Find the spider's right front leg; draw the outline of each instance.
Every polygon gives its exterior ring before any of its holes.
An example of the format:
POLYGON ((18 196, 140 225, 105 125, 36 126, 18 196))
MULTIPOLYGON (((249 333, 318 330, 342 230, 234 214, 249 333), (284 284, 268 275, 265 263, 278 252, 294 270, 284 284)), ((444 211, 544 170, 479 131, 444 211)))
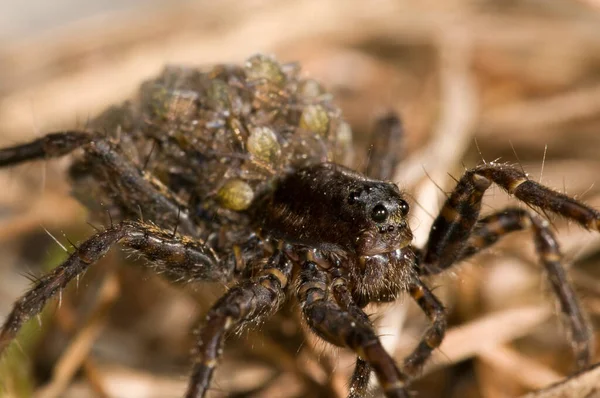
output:
MULTIPOLYGON (((346 299, 351 300, 349 294, 345 294, 345 280, 337 277, 332 284, 332 288, 335 299, 327 292, 327 274, 314 263, 309 261, 303 264, 297 294, 298 298, 301 303, 303 315, 310 328, 319 336, 328 342, 337 346, 351 348, 367 363, 372 367, 386 396, 390 398, 409 398, 406 388, 407 377, 399 370, 391 356, 386 352, 381 343, 367 317, 358 307, 350 306, 344 309, 346 299)), ((364 383, 358 383, 362 387, 364 383)))
POLYGON ((234 263, 230 261, 220 261, 211 249, 199 241, 173 235, 171 231, 163 230, 153 225, 139 222, 122 222, 93 236, 78 246, 65 262, 38 280, 34 287, 18 300, 0 330, 0 354, 5 350, 25 322, 41 312, 46 302, 63 289, 71 281, 104 256, 113 245, 117 243, 134 250, 145 256, 161 271, 188 280, 207 280, 220 281, 229 279, 234 271, 234 263))

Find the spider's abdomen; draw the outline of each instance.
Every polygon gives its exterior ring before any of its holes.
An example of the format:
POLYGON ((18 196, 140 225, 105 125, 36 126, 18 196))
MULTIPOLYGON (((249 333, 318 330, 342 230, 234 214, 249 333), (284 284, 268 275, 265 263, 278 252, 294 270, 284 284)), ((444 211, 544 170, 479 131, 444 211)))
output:
POLYGON ((341 112, 332 102, 331 97, 315 80, 301 78, 299 67, 294 64, 280 64, 273 58, 255 54, 243 66, 219 65, 206 70, 176 66, 166 68, 160 76, 143 84, 138 100, 107 112, 92 124, 115 135, 122 149, 135 164, 149 172, 184 202, 190 203, 190 214, 198 214, 199 219, 229 221, 237 224, 244 223, 244 219, 238 212, 242 211, 284 171, 326 161, 350 162, 351 134, 348 124, 341 119, 341 112))

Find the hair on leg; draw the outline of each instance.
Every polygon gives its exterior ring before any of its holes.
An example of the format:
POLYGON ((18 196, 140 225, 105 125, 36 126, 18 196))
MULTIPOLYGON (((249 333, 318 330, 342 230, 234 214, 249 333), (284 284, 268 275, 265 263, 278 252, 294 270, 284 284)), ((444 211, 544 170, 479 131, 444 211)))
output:
POLYGON ((74 131, 66 131, 49 134, 28 143, 0 149, 0 167, 4 167, 16 165, 25 162, 44 159, 60 157, 66 155, 88 143, 92 140, 93 136, 89 133, 74 131))
POLYGON ((278 251, 268 260, 255 277, 250 280, 239 284, 230 290, 214 304, 207 314, 205 323, 200 330, 197 348, 197 355, 185 398, 203 398, 210 385, 213 373, 218 361, 222 354, 224 340, 227 333, 250 322, 265 318, 277 311, 285 300, 285 293, 291 276, 292 264, 282 252, 278 251))
MULTIPOLYGON (((327 292, 327 275, 314 262, 308 261, 303 264, 297 294, 305 320, 313 331, 319 336, 328 342, 337 346, 350 348, 373 368, 386 397, 391 398, 405 398, 409 396, 405 386, 407 378, 398 368, 393 359, 384 349, 371 324, 365 321, 366 316, 355 316, 349 311, 345 311, 327 292)), ((343 283, 337 281, 339 290, 343 283)))
POLYGON ((105 255, 112 246, 118 243, 145 256, 158 272, 166 273, 177 279, 194 280, 227 280, 233 275, 234 263, 220 262, 212 250, 202 242, 179 236, 173 236, 171 231, 163 230, 153 225, 139 222, 122 222, 96 234, 78 246, 63 263, 37 281, 34 287, 22 296, 15 304, 0 330, 0 355, 14 338, 22 326, 27 320, 41 312, 47 301, 61 291, 70 282, 105 255))

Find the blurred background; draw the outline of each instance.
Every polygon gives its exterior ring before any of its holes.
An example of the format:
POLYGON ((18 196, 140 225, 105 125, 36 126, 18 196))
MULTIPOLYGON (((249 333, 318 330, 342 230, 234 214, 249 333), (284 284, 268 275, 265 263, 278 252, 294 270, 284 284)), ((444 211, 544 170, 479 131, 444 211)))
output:
MULTIPOLYGON (((404 156, 394 180, 411 195, 416 243, 422 245, 444 197, 467 167, 495 160, 519 165, 536 180, 600 208, 600 2, 595 0, 451 1, 356 0, 140 1, 0 1, 0 146, 7 146, 61 129, 81 127, 108 106, 135 96, 139 83, 159 73, 166 64, 204 65, 227 62, 239 63, 258 51, 276 55, 281 62, 300 62, 304 74, 320 80, 332 92, 354 130, 358 170, 364 168, 369 133, 376 118, 392 110, 401 114, 405 125, 404 156)), ((221 286, 174 288, 141 267, 123 266, 124 256, 115 250, 62 295, 60 307, 51 303, 39 319, 28 324, 0 363, 0 397, 179 397, 185 388, 194 330, 202 314, 223 290, 221 286)), ((492 249, 427 282, 448 308, 450 327, 445 341, 413 387, 420 397, 592 397, 600 391, 598 371, 584 373, 559 388, 540 390, 571 375, 574 363, 567 335, 541 267, 537 263, 530 232, 521 232, 492 249)), ((0 173, 0 314, 5 317, 14 302, 30 285, 31 275, 40 275, 57 265, 66 255, 51 235, 67 247, 93 233, 85 209, 69 196, 69 184, 65 176, 68 158, 20 166, 0 173)), ((303 331, 294 304, 271 321, 231 338, 211 391, 213 397, 344 397, 355 356, 343 350, 334 350, 303 331)), ((559 236, 571 279, 596 330, 600 330, 600 236, 551 216, 552 227, 559 236)), ((387 348, 400 362, 416 343, 429 322, 408 297, 394 304, 366 308, 374 317, 387 348)), ((485 213, 515 202, 499 189, 491 189, 485 196, 485 213)))

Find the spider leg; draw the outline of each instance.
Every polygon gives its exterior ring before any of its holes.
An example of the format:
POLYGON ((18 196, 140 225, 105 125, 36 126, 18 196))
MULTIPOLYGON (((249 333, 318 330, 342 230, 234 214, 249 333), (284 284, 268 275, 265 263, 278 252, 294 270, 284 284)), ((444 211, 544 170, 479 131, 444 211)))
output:
POLYGON ((348 398, 362 398, 366 396, 371 373, 372 369, 370 365, 366 361, 359 357, 358 357, 356 361, 355 367, 351 379, 349 389, 349 393, 348 398))
POLYGON ((367 168, 365 174, 372 178, 380 180, 390 180, 394 174, 395 168, 399 162, 402 154, 403 134, 403 127, 400 119, 395 112, 391 112, 377 120, 372 135, 369 150, 367 168))
POLYGON ((538 223, 542 221, 538 217, 523 209, 510 207, 491 214, 477 221, 468 240, 460 256, 459 261, 466 259, 474 255, 496 243, 502 238, 510 233, 527 229, 532 227, 534 217, 538 223))
POLYGON ((24 162, 63 156, 90 142, 93 136, 85 132, 71 131, 52 133, 28 143, 6 148, 0 149, 0 167, 15 165, 24 162))
MULTIPOLYGON (((348 289, 344 279, 338 277, 332 284, 332 292, 337 302, 343 310, 348 312, 354 317, 358 318, 364 323, 370 325, 371 323, 368 317, 354 301, 351 294, 348 289)), ((357 357, 355 368, 352 375, 349 388, 350 392, 348 398, 361 398, 366 395, 372 369, 369 363, 360 357, 357 357)))
POLYGON ((149 173, 145 172, 137 165, 122 154, 118 146, 103 138, 96 138, 84 147, 86 159, 92 163, 91 168, 95 173, 96 177, 110 186, 114 185, 113 190, 120 206, 127 209, 132 214, 138 215, 139 208, 152 217, 154 221, 163 226, 170 226, 179 225, 182 232, 191 235, 197 235, 196 227, 190 218, 186 209, 188 204, 182 202, 163 184, 149 173))
POLYGON ((292 264, 282 252, 278 250, 267 262, 257 275, 250 280, 239 284, 230 290, 213 305, 206 317, 206 322, 199 332, 199 340, 197 348, 197 356, 185 398, 203 398, 210 385, 213 372, 222 353, 225 335, 236 328, 253 321, 257 321, 277 311, 285 299, 285 294, 292 271, 292 264))
MULTIPOLYGON (((411 354, 405 359, 403 371, 412 376, 416 374, 431 355, 434 350, 439 347, 444 337, 447 326, 447 320, 444 306, 427 286, 415 275, 408 284, 407 289, 412 298, 414 299, 432 323, 430 327, 425 333, 419 344, 411 354)), ((360 358, 356 363, 351 383, 351 394, 348 398, 360 397, 364 396, 368 384, 370 368, 368 364, 359 362, 360 358)), ((340 296, 336 292, 336 286, 334 286, 333 291, 337 301, 347 311, 349 306, 341 304, 351 299, 342 300, 340 296)))
MULTIPOLYGON (((408 398, 408 393, 405 388, 406 376, 400 372, 393 359, 384 349, 366 315, 359 308, 344 310, 343 305, 330 298, 327 292, 327 275, 314 262, 308 261, 303 264, 297 293, 304 317, 311 329, 319 336, 328 342, 337 346, 351 348, 366 362, 373 368, 387 398, 408 398)), ((337 277, 332 283, 334 295, 340 297, 342 302, 346 297, 350 299, 345 280, 337 277)))
POLYGON ((495 243, 502 237, 511 232, 531 228, 534 234, 536 249, 541 262, 545 269, 553 291, 558 300, 562 314, 566 314, 566 320, 576 359, 577 368, 582 368, 591 362, 594 354, 592 329, 582 310, 575 292, 561 263, 561 255, 557 239, 545 220, 530 212, 519 208, 509 208, 490 215, 478 221, 461 255, 461 260, 469 257, 495 243))
POLYGON ((416 277, 409 283, 408 290, 411 296, 431 321, 431 326, 425 333, 419 344, 411 354, 404 360, 404 371, 410 375, 414 375, 418 372, 434 350, 439 347, 444 337, 447 326, 447 322, 445 310, 443 305, 426 285, 416 277))
POLYGON ((127 208, 131 214, 138 215, 139 209, 155 217, 154 221, 164 226, 180 225, 182 231, 192 235, 196 235, 196 229, 186 210, 187 205, 176 198, 164 184, 144 171, 133 162, 121 154, 119 147, 100 135, 95 135, 83 132, 67 131, 47 135, 31 142, 8 148, 0 149, 0 167, 15 165, 27 161, 63 156, 81 147, 85 152, 85 158, 94 167, 90 167, 94 173, 95 177, 103 182, 106 189, 115 184, 114 193, 111 197, 122 198, 119 203, 120 207, 127 208))
POLYGON ((585 228, 596 230, 600 230, 600 212, 593 209, 572 198, 543 186, 536 182, 528 179, 524 173, 512 166, 486 164, 467 171, 460 180, 441 210, 432 227, 426 247, 422 263, 435 274, 435 268, 444 269, 449 267, 459 259, 473 228, 478 220, 483 194, 493 182, 528 205, 550 211, 576 221, 585 228))
POLYGON ((546 269, 555 293, 559 299, 562 311, 566 313, 568 318, 578 367, 585 366, 590 360, 592 353, 591 333, 572 289, 568 284, 564 270, 560 264, 561 257, 556 239, 544 221, 536 217, 513 211, 495 221, 491 218, 477 226, 483 194, 493 182, 528 205, 550 211, 576 221, 586 229, 600 230, 600 213, 574 199, 545 187, 534 181, 528 179, 524 173, 513 167, 504 165, 486 164, 467 171, 460 180, 455 189, 447 200, 433 225, 421 259, 422 272, 434 274, 449 267, 461 259, 486 246, 486 239, 493 243, 495 233, 501 235, 504 228, 507 232, 517 229, 518 223, 524 223, 521 227, 532 225, 535 235, 536 248, 546 269))
POLYGON ((153 225, 136 222, 122 222, 93 236, 81 244, 69 257, 65 262, 38 280, 34 287, 17 301, 0 330, 0 355, 26 321, 41 312, 46 302, 64 288, 71 281, 104 256, 113 245, 120 242, 124 247, 135 250, 149 259, 158 272, 165 272, 175 277, 193 280, 228 280, 233 272, 234 263, 220 262, 212 250, 201 242, 184 237, 174 236, 171 231, 163 230, 153 225))

